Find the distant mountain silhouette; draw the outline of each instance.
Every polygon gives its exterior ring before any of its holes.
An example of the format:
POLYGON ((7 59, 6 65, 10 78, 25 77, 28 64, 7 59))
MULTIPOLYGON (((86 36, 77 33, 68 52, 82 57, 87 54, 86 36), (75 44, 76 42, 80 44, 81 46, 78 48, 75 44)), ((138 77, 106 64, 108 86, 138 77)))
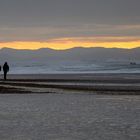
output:
POLYGON ((91 48, 75 47, 75 48, 64 50, 55 50, 47 48, 43 48, 36 50, 20 50, 8 48, 2 48, 0 51, 0 61, 3 62, 7 61, 12 64, 31 64, 29 63, 35 64, 39 64, 65 62, 90 62, 95 61, 97 62, 102 61, 100 62, 109 61, 140 61, 140 48, 130 49, 109 48, 95 47, 97 48, 91 48))

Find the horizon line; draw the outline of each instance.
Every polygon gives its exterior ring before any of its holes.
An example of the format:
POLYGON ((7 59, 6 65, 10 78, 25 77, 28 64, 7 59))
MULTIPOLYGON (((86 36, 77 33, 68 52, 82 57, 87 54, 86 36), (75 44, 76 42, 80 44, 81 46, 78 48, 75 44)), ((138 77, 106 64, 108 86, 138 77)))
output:
POLYGON ((108 49, 120 49, 127 50, 131 50, 135 49, 140 48, 140 46, 131 48, 127 48, 115 47, 101 47, 103 46, 99 47, 100 46, 91 47, 77 46, 69 48, 57 49, 58 48, 54 49, 56 48, 46 47, 42 47, 34 49, 28 49, 22 48, 24 49, 20 48, 8 47, 4 47, 0 48, 0 50, 5 49, 21 50, 32 50, 33 51, 34 50, 47 49, 59 51, 68 50, 79 48, 86 49, 93 49, 97 48, 108 49))

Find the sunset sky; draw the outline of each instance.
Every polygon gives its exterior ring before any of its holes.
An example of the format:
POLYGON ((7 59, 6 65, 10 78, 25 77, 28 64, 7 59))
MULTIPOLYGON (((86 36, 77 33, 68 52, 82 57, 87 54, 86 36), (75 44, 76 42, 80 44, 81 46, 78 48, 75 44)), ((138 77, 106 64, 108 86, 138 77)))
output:
POLYGON ((88 47, 106 47, 131 48, 140 47, 140 0, 0 0, 0 48, 7 47, 15 48, 20 49, 35 49, 42 48, 65 49, 79 46, 88 47))

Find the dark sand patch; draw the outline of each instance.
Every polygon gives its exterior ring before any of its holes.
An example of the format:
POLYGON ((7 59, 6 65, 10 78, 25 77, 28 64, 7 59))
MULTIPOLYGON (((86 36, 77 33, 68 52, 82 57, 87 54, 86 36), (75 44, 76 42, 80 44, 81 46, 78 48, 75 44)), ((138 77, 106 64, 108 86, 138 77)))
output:
MULTIPOLYGON (((56 89, 56 93, 61 89, 69 91, 84 91, 86 94, 87 92, 100 94, 125 95, 139 95, 140 93, 140 74, 43 74, 38 74, 34 75, 9 75, 8 79, 9 80, 5 82, 1 80, 0 85, 4 85, 7 86, 7 91, 12 89, 8 89, 8 86, 12 86, 19 90, 18 87, 24 87, 24 89, 29 88, 27 89, 31 88, 46 89, 43 91, 47 93, 48 89, 53 88, 51 89, 56 89)), ((30 92, 34 93, 35 92, 30 90, 30 92)))
POLYGON ((32 92, 28 91, 16 88, 12 87, 10 87, 0 86, 0 94, 2 94, 9 93, 7 94, 11 93, 15 93, 13 94, 18 93, 18 94, 21 93, 30 93, 32 92))
MULTIPOLYGON (((59 91, 61 89, 69 91, 77 91, 94 93, 95 95, 95 93, 99 94, 103 94, 120 95, 140 95, 140 88, 139 86, 131 85, 133 86, 125 85, 120 86, 116 85, 92 85, 94 86, 90 85, 86 84, 87 85, 80 85, 74 84, 76 85, 59 84, 61 83, 57 84, 56 83, 54 84, 52 83, 51 85, 50 82, 47 86, 47 84, 40 84, 35 82, 31 83, 27 82, 28 83, 24 82, 5 82, 0 84, 2 84, 2 85, 13 86, 18 89, 18 87, 24 87, 25 91, 27 88, 29 92, 30 87, 31 88, 45 89, 47 90, 44 90, 44 93, 48 93, 47 89, 52 89, 55 89, 59 91)), ((30 90, 31 93, 34 93, 35 91, 30 90)), ((39 93, 43 93, 43 92, 37 92, 39 93)))

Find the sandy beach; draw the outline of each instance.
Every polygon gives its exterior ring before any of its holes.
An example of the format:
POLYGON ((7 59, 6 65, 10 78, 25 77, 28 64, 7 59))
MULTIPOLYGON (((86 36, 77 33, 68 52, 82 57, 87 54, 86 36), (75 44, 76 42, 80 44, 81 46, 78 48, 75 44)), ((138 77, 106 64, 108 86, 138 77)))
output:
POLYGON ((139 140, 140 134, 140 96, 108 95, 77 94, 74 92, 70 94, 14 94, 0 94, 0 139, 3 140, 94 140, 139 140))
POLYGON ((6 81, 0 80, 0 140, 45 140, 47 139, 52 140, 117 140, 139 140, 140 134, 140 86, 140 74, 63 74, 53 74, 51 75, 48 74, 44 75, 8 75, 8 80, 6 81))
POLYGON ((0 91, 2 93, 49 93, 62 93, 69 92, 73 90, 80 92, 86 91, 87 92, 95 94, 118 94, 139 95, 140 93, 140 74, 37 74, 33 75, 29 74, 30 75, 25 74, 27 75, 8 75, 8 80, 6 81, 1 80, 0 82, 0 86, 2 87, 0 91))

